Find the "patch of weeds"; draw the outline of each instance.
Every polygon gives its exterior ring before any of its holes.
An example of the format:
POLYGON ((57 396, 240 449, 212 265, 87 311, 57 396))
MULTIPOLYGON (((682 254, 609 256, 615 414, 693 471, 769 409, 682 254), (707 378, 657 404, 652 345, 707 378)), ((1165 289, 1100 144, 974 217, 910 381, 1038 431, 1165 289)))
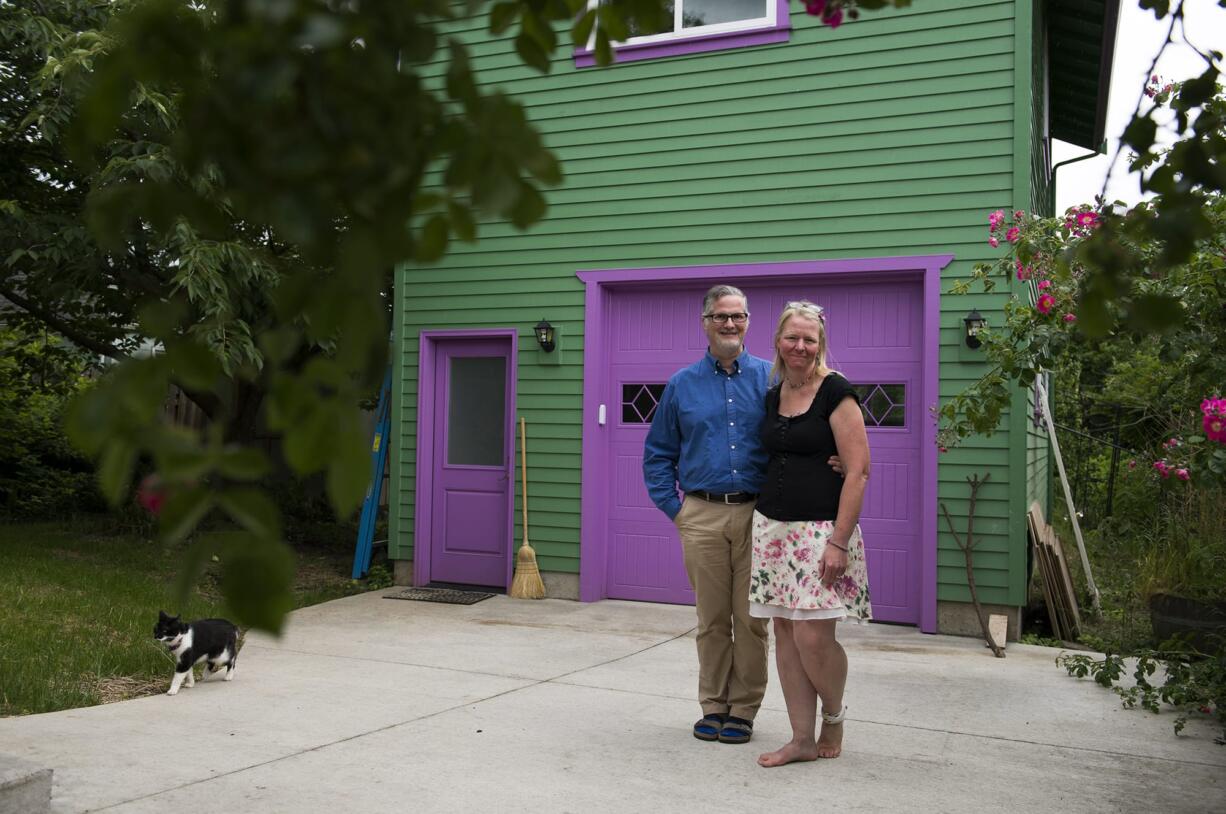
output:
POLYGON ((1051 647, 1060 647, 1065 646, 1063 642, 1057 638, 1049 637, 1033 633, 1028 633, 1022 635, 1019 639, 1020 643, 1024 644, 1051 647))
POLYGON ((392 571, 386 564, 380 563, 371 566, 364 583, 364 590, 370 591, 382 589, 390 587, 394 584, 392 571))

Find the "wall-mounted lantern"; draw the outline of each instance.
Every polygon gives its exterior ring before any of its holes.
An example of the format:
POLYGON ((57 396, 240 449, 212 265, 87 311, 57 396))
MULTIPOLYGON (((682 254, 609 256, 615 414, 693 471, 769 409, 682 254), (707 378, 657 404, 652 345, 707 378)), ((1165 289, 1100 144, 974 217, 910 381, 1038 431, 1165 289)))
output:
POLYGON ((555 347, 555 328, 547 321, 543 319, 534 326, 535 337, 542 350, 547 353, 553 351, 555 347))
POLYGON ((979 337, 980 332, 987 326, 986 321, 977 310, 973 310, 964 318, 965 328, 965 342, 967 347, 971 349, 978 349, 982 343, 979 337))

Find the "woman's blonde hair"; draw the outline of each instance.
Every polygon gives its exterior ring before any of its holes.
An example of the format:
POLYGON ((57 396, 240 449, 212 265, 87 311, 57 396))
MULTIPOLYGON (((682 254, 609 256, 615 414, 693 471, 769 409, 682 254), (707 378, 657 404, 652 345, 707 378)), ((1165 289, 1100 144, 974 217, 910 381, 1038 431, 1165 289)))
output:
POLYGON ((817 323, 819 336, 817 358, 817 375, 823 376, 831 371, 827 366, 827 357, 828 345, 823 307, 806 300, 787 302, 777 322, 774 338, 774 358, 770 379, 772 383, 781 381, 785 367, 778 347, 784 326, 790 318, 797 317, 817 323))

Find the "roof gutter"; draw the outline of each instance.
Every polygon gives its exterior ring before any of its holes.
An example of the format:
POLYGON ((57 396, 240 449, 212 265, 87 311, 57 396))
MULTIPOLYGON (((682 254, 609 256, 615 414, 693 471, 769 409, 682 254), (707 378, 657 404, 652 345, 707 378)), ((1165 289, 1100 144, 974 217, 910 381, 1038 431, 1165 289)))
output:
POLYGON ((1100 66, 1098 81, 1099 91, 1095 114, 1093 143, 1102 143, 1106 136, 1106 121, 1115 46, 1119 22, 1119 0, 1105 0, 1100 66))
POLYGON ((1101 139, 1097 150, 1058 163, 1053 166, 1051 172, 1051 177, 1049 207, 1049 211, 1055 214, 1056 210, 1056 206, 1057 170, 1061 167, 1106 154, 1107 150, 1107 143, 1105 139, 1101 139))

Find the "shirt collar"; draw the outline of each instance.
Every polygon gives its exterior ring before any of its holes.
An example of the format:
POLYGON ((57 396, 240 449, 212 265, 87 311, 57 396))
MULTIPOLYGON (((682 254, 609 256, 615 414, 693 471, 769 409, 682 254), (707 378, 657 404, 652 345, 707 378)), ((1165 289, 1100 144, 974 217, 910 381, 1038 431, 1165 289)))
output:
MULTIPOLYGON (((706 352, 706 358, 717 373, 725 372, 719 360, 708 349, 706 352)), ((727 375, 738 375, 740 372, 740 359, 747 355, 748 351, 743 344, 741 353, 733 361, 733 370, 727 375)))

